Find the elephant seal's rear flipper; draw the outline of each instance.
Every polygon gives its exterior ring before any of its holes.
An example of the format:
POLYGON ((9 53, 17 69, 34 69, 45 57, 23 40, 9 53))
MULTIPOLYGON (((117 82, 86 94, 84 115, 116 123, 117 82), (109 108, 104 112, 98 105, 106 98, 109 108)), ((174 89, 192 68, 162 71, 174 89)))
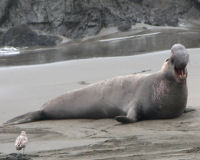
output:
POLYGON ((7 122, 4 123, 4 125, 13 125, 18 124, 31 122, 40 120, 44 119, 44 114, 43 116, 42 111, 38 110, 40 111, 30 112, 23 115, 19 116, 7 121, 7 122))

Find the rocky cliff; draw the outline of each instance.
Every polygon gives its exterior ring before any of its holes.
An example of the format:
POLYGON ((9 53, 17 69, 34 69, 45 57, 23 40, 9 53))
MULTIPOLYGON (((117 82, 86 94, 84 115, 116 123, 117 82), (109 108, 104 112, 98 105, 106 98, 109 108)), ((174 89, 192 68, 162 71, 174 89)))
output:
MULTIPOLYGON (((30 42, 30 45, 55 45, 61 41, 60 37, 54 35, 60 35, 65 37, 74 39, 81 38, 88 36, 95 35, 100 32, 102 28, 113 26, 117 26, 120 31, 129 30, 133 24, 140 22, 159 26, 161 25, 178 26, 180 19, 189 19, 187 18, 198 19, 200 16, 200 9, 199 0, 0 0, 0 45, 11 45, 18 46, 22 45, 11 40, 16 37, 12 37, 12 34, 17 35, 18 39, 23 35, 23 27, 27 31, 31 32, 30 36, 34 35, 36 41, 41 39, 40 35, 43 37, 43 41, 49 41, 52 43, 30 42), (16 26, 18 27, 15 32, 11 34, 9 29, 16 26), (18 26, 18 25, 25 24, 27 25, 18 26), (9 38, 7 38, 7 34, 9 34, 9 38)), ((25 44, 29 46, 29 41, 25 44)))

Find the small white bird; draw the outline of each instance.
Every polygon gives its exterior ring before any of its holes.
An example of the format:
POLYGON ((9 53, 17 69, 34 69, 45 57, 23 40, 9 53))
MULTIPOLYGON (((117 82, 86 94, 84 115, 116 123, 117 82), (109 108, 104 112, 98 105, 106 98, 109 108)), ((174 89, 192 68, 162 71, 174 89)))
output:
POLYGON ((21 151, 19 150, 23 149, 23 153, 24 155, 24 151, 27 143, 28 143, 28 139, 25 131, 21 131, 21 133, 17 138, 15 142, 15 146, 17 151, 21 151))

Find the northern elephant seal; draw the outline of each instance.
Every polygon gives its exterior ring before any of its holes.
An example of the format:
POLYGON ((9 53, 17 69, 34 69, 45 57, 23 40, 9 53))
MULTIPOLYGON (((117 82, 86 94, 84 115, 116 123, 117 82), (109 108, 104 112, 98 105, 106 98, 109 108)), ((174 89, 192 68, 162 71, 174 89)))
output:
POLYGON ((136 122, 136 121, 148 119, 165 119, 178 117, 183 113, 186 106, 188 94, 186 81, 187 77, 187 71, 186 67, 189 59, 189 55, 183 45, 179 44, 174 44, 171 49, 171 55, 165 62, 159 72, 151 74, 143 74, 127 75, 121 76, 95 83, 83 88, 71 91, 48 102, 43 105, 41 110, 24 114, 6 122, 6 124, 16 124, 49 119, 63 119, 86 118, 90 119, 109 118, 114 118, 118 121, 124 123, 136 122))

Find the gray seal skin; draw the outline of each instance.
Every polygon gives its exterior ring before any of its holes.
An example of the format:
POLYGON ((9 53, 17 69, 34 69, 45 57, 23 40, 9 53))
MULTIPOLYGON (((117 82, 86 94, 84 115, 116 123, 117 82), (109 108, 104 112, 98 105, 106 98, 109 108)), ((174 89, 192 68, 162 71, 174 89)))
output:
POLYGON ((138 74, 124 75, 92 84, 84 88, 71 91, 48 102, 43 105, 41 110, 33 112, 30 112, 7 121, 5 124, 15 124, 31 122, 40 120, 55 119, 74 119, 83 118, 90 119, 113 118, 122 123, 129 123, 149 119, 166 119, 178 117, 184 112, 187 102, 188 93, 186 81, 187 77, 187 71, 186 67, 189 59, 189 55, 183 45, 179 44, 174 44, 171 49, 171 55, 165 62, 159 72, 151 74, 138 74))

